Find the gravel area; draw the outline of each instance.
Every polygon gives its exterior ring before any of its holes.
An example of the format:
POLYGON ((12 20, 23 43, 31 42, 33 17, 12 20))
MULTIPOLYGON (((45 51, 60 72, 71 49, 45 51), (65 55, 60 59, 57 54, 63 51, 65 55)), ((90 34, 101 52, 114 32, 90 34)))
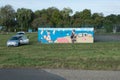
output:
POLYGON ((67 80, 120 80, 120 71, 101 71, 87 70, 71 70, 57 69, 46 69, 44 70, 50 73, 58 75, 66 79, 67 80))
POLYGON ((118 33, 117 35, 111 34, 112 35, 107 34, 105 35, 96 35, 94 36, 95 42, 102 42, 115 41, 120 41, 120 35, 118 33))

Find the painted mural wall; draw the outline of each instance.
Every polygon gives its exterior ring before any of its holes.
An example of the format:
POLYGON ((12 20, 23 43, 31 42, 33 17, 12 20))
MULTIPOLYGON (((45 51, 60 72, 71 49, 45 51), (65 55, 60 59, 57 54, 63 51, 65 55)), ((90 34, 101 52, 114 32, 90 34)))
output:
POLYGON ((42 43, 93 43, 94 41, 94 28, 38 28, 38 41, 42 43))

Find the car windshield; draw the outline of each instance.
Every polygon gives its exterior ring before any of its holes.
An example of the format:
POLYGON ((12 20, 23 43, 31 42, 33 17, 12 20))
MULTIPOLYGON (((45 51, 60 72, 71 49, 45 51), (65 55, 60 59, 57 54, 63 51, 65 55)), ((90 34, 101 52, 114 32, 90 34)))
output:
POLYGON ((13 37, 9 40, 18 40, 20 38, 16 37, 13 37))

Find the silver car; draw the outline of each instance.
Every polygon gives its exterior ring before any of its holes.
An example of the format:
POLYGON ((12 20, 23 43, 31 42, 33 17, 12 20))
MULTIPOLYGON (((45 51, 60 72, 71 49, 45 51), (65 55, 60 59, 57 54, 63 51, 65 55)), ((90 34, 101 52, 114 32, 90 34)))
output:
POLYGON ((29 39, 24 35, 16 35, 12 37, 7 41, 7 45, 8 47, 11 46, 18 46, 24 44, 29 44, 29 39))

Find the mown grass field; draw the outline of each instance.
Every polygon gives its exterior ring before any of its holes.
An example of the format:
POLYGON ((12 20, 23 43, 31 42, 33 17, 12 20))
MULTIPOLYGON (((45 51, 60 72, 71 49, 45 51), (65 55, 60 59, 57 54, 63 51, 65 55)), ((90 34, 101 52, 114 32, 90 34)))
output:
POLYGON ((12 33, 8 34, 0 34, 0 68, 57 68, 76 69, 83 69, 102 70, 120 70, 120 42, 98 42, 91 44, 42 44, 37 42, 37 33, 32 33, 26 34, 29 36, 30 40, 30 44, 28 45, 23 45, 19 47, 8 47, 6 46, 6 42, 11 36, 15 34, 16 33, 12 33))

